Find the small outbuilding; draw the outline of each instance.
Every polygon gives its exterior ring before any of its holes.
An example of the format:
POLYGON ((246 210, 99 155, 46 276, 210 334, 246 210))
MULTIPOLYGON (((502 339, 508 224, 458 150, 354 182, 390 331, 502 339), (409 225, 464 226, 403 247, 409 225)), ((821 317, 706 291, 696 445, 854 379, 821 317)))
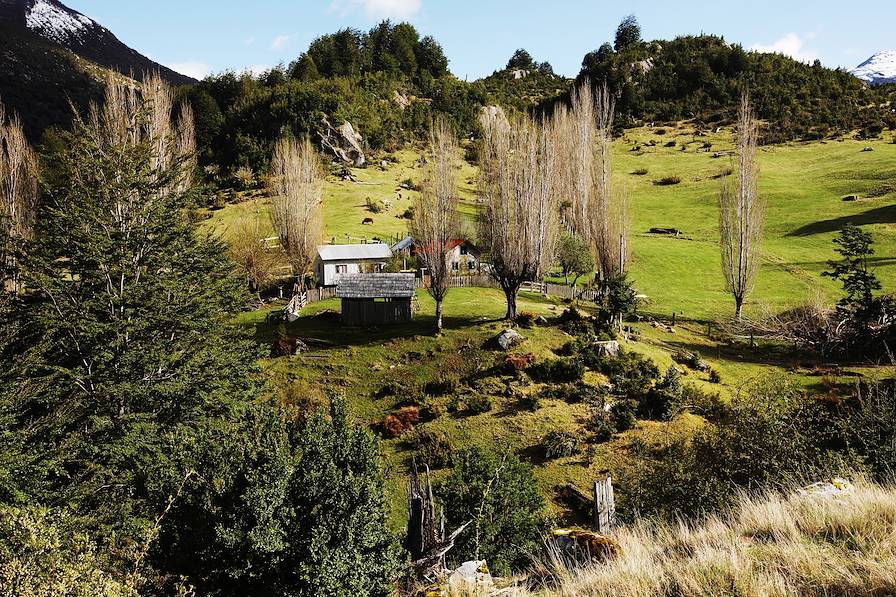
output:
POLYGON ((416 283, 415 274, 346 274, 339 277, 336 289, 336 296, 341 299, 342 311, 342 320, 345 325, 363 327, 398 324, 412 321, 412 303, 415 292, 416 283))

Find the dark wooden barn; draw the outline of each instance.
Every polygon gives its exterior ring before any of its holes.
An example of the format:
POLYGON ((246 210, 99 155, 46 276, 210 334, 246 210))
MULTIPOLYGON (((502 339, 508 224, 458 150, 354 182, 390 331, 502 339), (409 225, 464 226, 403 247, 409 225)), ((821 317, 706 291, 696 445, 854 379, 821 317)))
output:
POLYGON ((412 321, 412 301, 415 291, 415 274, 348 274, 339 276, 335 295, 341 299, 343 324, 363 327, 396 324, 412 321))

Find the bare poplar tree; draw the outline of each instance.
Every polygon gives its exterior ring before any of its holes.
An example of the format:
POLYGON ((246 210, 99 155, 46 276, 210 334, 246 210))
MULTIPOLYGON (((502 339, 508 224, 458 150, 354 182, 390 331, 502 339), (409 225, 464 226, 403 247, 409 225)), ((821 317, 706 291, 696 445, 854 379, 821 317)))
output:
POLYGON ((308 137, 300 141, 293 138, 281 138, 275 146, 268 185, 269 192, 272 197, 271 217, 274 229, 296 275, 299 290, 304 290, 306 276, 310 271, 323 234, 322 193, 324 174, 320 159, 308 137))
MULTIPOLYGON (((180 117, 175 121, 173 117, 174 105, 174 94, 171 88, 161 77, 158 72, 146 73, 141 87, 118 80, 110 76, 107 80, 103 106, 92 105, 89 118, 90 129, 97 138, 98 145, 106 149, 121 151, 147 143, 150 149, 149 161, 154 180, 166 180, 166 184, 160 195, 185 192, 192 185, 196 156, 195 126, 191 107, 186 103, 180 106, 180 117)), ((128 206, 121 204, 120 212, 123 217, 128 206)))
POLYGON ((736 172, 733 183, 723 179, 720 195, 720 237, 722 264, 727 289, 735 299, 735 319, 741 319, 743 305, 747 296, 753 288, 759 264, 759 254, 764 216, 764 206, 759 193, 759 170, 757 158, 758 126, 748 93, 744 92, 741 99, 738 122, 736 172))
POLYGON ((456 238, 459 231, 457 165, 458 146, 453 132, 443 118, 433 125, 430 137, 430 156, 428 162, 428 171, 420 197, 416 201, 412 230, 418 254, 422 256, 429 274, 427 290, 436 302, 436 333, 441 332, 443 324, 442 317, 443 301, 449 290, 451 271, 449 260, 452 240, 456 238))
POLYGON ((549 124, 532 122, 529 118, 516 118, 511 122, 500 112, 483 111, 481 119, 483 128, 482 171, 480 180, 484 206, 480 218, 480 239, 489 250, 491 261, 490 275, 498 282, 505 294, 507 302, 506 319, 511 320, 517 316, 516 300, 522 282, 540 279, 553 260, 558 236, 558 172, 552 140, 556 137, 549 124))
POLYGON ((614 188, 612 177, 612 127, 616 105, 605 82, 594 93, 590 81, 586 80, 572 92, 570 109, 561 103, 556 107, 551 125, 553 130, 558 172, 557 190, 560 197, 568 204, 567 229, 576 236, 582 238, 590 248, 602 278, 606 279, 624 272, 627 256, 628 236, 627 193, 614 188))
POLYGON ((605 81, 594 96, 594 112, 596 127, 594 136, 593 183, 594 187, 590 221, 591 225, 591 239, 594 246, 595 258, 602 278, 607 279, 623 272, 625 267, 627 239, 627 195, 623 192, 614 191, 612 181, 612 128, 615 111, 615 102, 605 81))
POLYGON ((7 118, 4 106, 0 102, 0 277, 4 289, 18 293, 20 284, 14 244, 32 237, 34 222, 38 199, 38 182, 37 159, 25 136, 22 126, 17 116, 7 118))

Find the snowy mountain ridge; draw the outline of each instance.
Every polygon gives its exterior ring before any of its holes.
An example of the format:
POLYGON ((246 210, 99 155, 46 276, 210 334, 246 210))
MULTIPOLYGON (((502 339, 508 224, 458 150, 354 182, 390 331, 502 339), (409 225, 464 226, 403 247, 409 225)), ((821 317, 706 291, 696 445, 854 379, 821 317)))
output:
POLYGON ((877 85, 889 83, 896 83, 896 50, 887 50, 876 53, 867 60, 854 69, 850 71, 853 75, 871 85, 877 85))
POLYGON ((52 0, 35 0, 25 14, 25 23, 28 28, 44 37, 61 44, 66 44, 76 40, 82 41, 84 36, 89 33, 92 28, 104 29, 91 19, 52 0))

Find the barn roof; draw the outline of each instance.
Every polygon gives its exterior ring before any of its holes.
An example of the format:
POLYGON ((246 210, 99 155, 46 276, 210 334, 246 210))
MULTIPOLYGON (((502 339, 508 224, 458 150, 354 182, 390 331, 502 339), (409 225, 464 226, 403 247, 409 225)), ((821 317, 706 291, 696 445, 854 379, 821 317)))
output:
POLYGON ((391 258, 392 254, 391 250, 387 244, 350 244, 346 245, 323 245, 318 247, 318 252, 321 260, 326 261, 352 260, 359 259, 383 259, 387 260, 391 258))
POLYGON ((415 274, 343 274, 337 280, 336 296, 340 298, 364 299, 377 298, 411 298, 415 291, 415 274))

